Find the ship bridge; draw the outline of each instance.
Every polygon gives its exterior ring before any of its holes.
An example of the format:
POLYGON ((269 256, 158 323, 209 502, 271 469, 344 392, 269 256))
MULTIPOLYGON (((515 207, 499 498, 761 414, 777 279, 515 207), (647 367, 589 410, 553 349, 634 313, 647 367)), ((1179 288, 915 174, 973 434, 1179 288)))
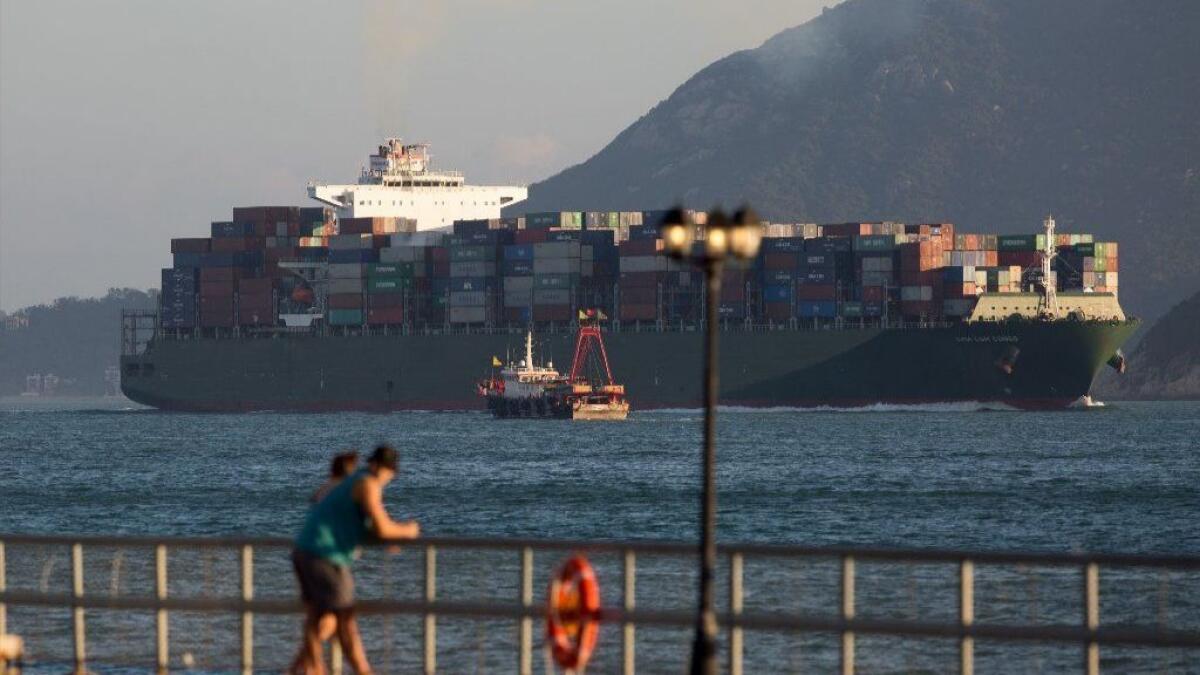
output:
POLYGON ((398 138, 388 138, 369 159, 355 184, 310 183, 307 190, 310 197, 334 208, 339 217, 399 217, 416 219, 418 231, 450 227, 455 220, 500 218, 502 207, 526 200, 528 193, 526 186, 469 186, 463 173, 456 171, 432 170, 429 144, 405 144, 398 138))

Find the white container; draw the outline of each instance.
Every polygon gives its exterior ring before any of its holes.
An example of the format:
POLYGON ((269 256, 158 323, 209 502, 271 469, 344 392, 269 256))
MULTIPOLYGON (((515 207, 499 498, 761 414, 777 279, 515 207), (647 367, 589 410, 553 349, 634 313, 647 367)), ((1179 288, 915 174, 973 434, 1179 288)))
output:
POLYGON ((328 266, 329 278, 334 279, 360 278, 365 276, 366 265, 361 263, 330 263, 328 266))
POLYGON ((373 247, 373 235, 367 234, 340 234, 328 237, 328 247, 333 250, 369 249, 373 247))
POLYGON ((538 275, 547 274, 578 274, 580 270, 580 258, 546 258, 536 257, 536 253, 533 263, 534 274, 538 275))
POLYGON ((619 259, 620 272, 636 273, 639 272, 659 272, 668 270, 668 258, 658 255, 651 256, 624 256, 619 259))
POLYGON ((461 306, 482 306, 486 304, 488 294, 483 291, 454 291, 450 293, 449 300, 450 306, 454 307, 461 306))
POLYGON ((363 280, 360 278, 330 278, 328 285, 328 292, 331 294, 354 293, 361 293, 363 289, 363 280))
POLYGON ((533 294, 533 301, 534 305, 569 305, 571 302, 571 291, 567 290, 550 289, 548 290, 536 290, 533 294))
POLYGON ((533 244, 533 255, 535 262, 540 258, 580 258, 581 244, 577 241, 568 241, 566 242, 546 242, 533 244))
POLYGON ((529 293, 533 288, 533 276, 521 276, 517 277, 504 277, 504 293, 520 291, 529 293))
POLYGON ((532 305, 533 299, 531 290, 521 290, 517 291, 504 291, 503 302, 505 307, 528 307, 532 305))
POLYGON ((487 315, 486 308, 482 306, 451 306, 449 309, 449 322, 455 324, 463 324, 484 323, 487 319, 487 315))
POLYGON ((496 263, 493 261, 468 261, 466 262, 451 262, 449 267, 450 277, 454 278, 465 277, 491 277, 496 275, 496 263))

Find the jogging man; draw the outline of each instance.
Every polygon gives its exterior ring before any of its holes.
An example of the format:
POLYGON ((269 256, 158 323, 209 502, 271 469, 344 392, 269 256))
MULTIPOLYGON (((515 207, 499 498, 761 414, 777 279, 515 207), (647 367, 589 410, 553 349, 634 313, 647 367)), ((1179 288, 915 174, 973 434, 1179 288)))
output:
POLYGON ((292 670, 325 675, 321 644, 334 624, 344 654, 357 674, 364 675, 370 671, 354 615, 353 579, 350 570, 355 549, 369 534, 383 540, 414 539, 421 533, 417 521, 398 522, 391 519, 383 505, 381 493, 397 474, 397 452, 389 446, 378 446, 371 456, 366 467, 345 478, 311 509, 294 543, 293 563, 307 611, 303 642, 292 670))

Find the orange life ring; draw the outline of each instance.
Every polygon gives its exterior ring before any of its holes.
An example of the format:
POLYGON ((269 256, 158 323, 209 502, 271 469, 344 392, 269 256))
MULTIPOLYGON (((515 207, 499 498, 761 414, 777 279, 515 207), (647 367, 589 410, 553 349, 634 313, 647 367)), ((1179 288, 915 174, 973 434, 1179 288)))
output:
POLYGON ((583 668, 591 657, 598 639, 600 625, 599 621, 600 599, 598 583, 593 568, 583 555, 574 555, 563 564, 556 577, 552 579, 548 595, 547 610, 547 639, 551 646, 554 660, 561 668, 574 670, 583 668))

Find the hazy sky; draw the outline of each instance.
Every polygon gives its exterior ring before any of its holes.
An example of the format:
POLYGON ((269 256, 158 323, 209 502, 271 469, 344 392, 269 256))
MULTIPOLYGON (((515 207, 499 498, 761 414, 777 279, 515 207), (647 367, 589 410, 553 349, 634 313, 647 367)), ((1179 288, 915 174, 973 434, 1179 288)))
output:
POLYGON ((352 181, 376 140, 386 134, 431 142, 437 166, 464 170, 471 181, 531 182, 586 159, 700 68, 733 51, 754 47, 780 30, 804 22, 835 0, 745 0, 736 3, 687 0, 521 0, 354 3, 283 0, 121 1, 0 0, 0 309, 10 310, 64 295, 99 295, 111 286, 157 287, 158 269, 170 265, 169 237, 206 235, 209 221, 227 219, 233 205, 306 203, 306 180, 352 181))

